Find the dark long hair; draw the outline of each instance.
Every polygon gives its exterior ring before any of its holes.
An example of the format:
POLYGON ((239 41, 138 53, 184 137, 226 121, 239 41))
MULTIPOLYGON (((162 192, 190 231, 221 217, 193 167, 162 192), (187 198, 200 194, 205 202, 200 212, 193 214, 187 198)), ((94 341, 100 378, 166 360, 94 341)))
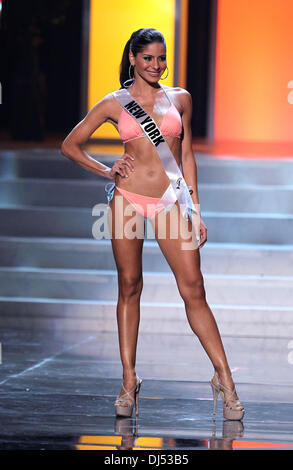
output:
MULTIPOLYGON (((162 43, 166 47, 165 39, 161 32, 155 29, 151 28, 142 28, 132 33, 131 37, 127 42, 124 49, 122 59, 120 66, 120 84, 123 89, 123 83, 130 78, 129 75, 129 69, 130 65, 129 56, 129 52, 132 52, 135 57, 139 51, 140 53, 144 47, 152 43, 157 42, 162 43)), ((131 76, 133 76, 133 68, 131 68, 131 76)))

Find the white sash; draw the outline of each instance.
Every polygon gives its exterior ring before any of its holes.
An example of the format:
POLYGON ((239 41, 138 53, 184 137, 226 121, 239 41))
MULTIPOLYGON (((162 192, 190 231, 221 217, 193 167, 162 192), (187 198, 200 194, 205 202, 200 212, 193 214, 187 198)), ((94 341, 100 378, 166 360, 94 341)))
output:
MULTIPOLYGON (((156 123, 140 105, 135 100, 126 89, 123 88, 112 93, 121 105, 138 123, 144 132, 156 149, 166 173, 170 180, 171 185, 162 197, 159 204, 170 207, 170 201, 173 201, 171 207, 177 199, 182 213, 187 221, 189 216, 194 226, 197 241, 201 240, 199 227, 200 221, 200 216, 199 203, 195 206, 190 195, 189 188, 186 183, 175 158, 156 123)), ((162 88, 168 98, 167 94, 163 87, 162 88)))

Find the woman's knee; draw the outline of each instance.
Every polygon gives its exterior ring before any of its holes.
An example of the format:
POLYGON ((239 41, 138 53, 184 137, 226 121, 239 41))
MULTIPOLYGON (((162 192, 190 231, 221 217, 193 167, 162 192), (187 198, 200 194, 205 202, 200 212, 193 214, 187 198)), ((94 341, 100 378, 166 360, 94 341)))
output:
POLYGON ((142 273, 135 274, 127 273, 118 273, 118 275, 119 295, 120 295, 126 298, 130 298, 134 296, 140 296, 142 291, 143 283, 142 273))
POLYGON ((201 278, 189 280, 180 283, 179 287, 179 291, 181 296, 184 301, 184 302, 188 303, 194 301, 201 301, 206 300, 206 295, 203 278, 201 276, 201 278))

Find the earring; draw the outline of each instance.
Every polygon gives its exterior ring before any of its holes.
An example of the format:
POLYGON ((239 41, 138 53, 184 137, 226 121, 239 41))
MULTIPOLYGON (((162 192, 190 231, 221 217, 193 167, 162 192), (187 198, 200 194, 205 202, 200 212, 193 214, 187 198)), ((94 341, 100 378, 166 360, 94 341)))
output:
MULTIPOLYGON (((134 80, 134 74, 132 78, 131 76, 131 69, 132 65, 130 63, 129 70, 129 79, 127 80, 123 83, 123 87, 126 88, 130 87, 132 83, 134 80), (132 82, 128 85, 125 85, 129 82, 132 82)), ((134 69, 134 66, 133 67, 134 69)))
POLYGON ((167 67, 167 73, 166 77, 162 78, 164 77, 159 78, 162 80, 164 80, 168 77, 169 73, 169 70, 167 65, 166 69, 167 67))
MULTIPOLYGON (((130 64, 129 69, 129 79, 134 79, 134 74, 132 78, 131 75, 131 70, 132 64, 130 64)), ((134 65, 133 68, 134 70, 134 65)))

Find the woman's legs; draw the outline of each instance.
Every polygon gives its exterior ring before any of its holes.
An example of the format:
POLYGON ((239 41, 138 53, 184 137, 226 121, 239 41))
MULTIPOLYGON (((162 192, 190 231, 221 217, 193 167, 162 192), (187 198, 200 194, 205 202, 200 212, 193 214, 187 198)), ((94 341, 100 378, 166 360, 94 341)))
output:
MULTIPOLYGON (((173 207, 172 212, 165 217, 165 210, 158 214, 152 221, 158 243, 175 276, 180 294, 185 304, 186 312, 189 323, 193 331, 198 337, 218 374, 221 383, 232 391, 234 385, 219 331, 213 315, 206 301, 204 282, 200 267, 200 254, 199 249, 182 249, 190 244, 186 238, 187 231, 191 229, 191 223, 184 221, 177 202, 173 207), (163 218, 166 223, 166 236, 160 237, 158 220, 163 218), (174 231, 174 223, 178 225, 176 229, 178 236, 174 237, 169 235, 174 231), (177 211, 177 218, 173 214, 177 211)), ((144 237, 144 220, 142 215, 137 213, 133 208, 133 212, 125 215, 126 206, 131 207, 126 199, 116 192, 110 204, 111 210, 112 235, 111 239, 118 275, 119 294, 117 308, 117 316, 120 352, 123 369, 123 377, 126 390, 132 390, 135 384, 135 373, 136 351, 140 314, 140 299, 143 285, 142 272, 142 252, 144 237), (132 238, 128 224, 132 220, 135 214, 137 222, 135 226, 136 236, 132 238)), ((235 392, 233 399, 238 398, 235 392)), ((120 394, 125 394, 122 388, 120 394)))
MULTIPOLYGON (((118 275, 118 289, 117 318, 119 342, 121 360, 123 369, 123 378, 124 386, 128 391, 134 388, 136 375, 135 370, 137 341, 140 316, 140 298, 143 284, 142 271, 142 255, 144 228, 144 217, 135 211, 130 215, 125 215, 125 209, 128 203, 116 190, 115 194, 110 204, 111 212, 110 211, 112 228, 111 239, 112 247, 118 275), (136 213, 137 225, 133 228, 141 238, 132 238, 131 227, 127 226, 136 213)), ((122 396, 125 392, 122 388, 120 394, 122 396)))
MULTIPOLYGON (((191 232, 191 222, 186 222, 180 213, 178 203, 176 203, 167 217, 163 213, 166 223, 166 237, 159 238, 159 222, 160 214, 154 219, 153 224, 155 234, 159 245, 164 255, 174 274, 180 294, 185 304, 186 313, 190 325, 193 331, 197 336, 209 357, 217 373, 222 384, 232 390, 234 385, 224 349, 218 328, 212 312, 206 301, 206 297, 203 278, 200 267, 200 250, 193 247, 193 249, 182 249, 188 241, 186 237, 188 229, 191 232), (176 237, 171 238, 171 232, 176 233, 176 237), (173 227, 175 223, 178 227, 173 227)), ((232 397, 237 399, 236 394, 232 397)), ((191 248, 191 244, 189 241, 189 247, 191 248)))

